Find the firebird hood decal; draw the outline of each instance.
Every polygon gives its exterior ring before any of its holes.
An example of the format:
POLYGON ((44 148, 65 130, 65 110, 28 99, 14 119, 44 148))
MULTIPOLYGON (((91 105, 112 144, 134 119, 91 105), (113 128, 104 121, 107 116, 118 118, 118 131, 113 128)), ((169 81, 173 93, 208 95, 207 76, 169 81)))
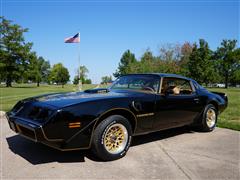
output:
POLYGON ((81 99, 98 98, 110 97, 115 96, 113 97, 119 96, 123 96, 123 94, 115 93, 107 93, 101 94, 97 93, 95 94, 91 94, 80 92, 69 92, 71 93, 61 94, 62 93, 58 94, 48 95, 38 98, 39 101, 60 101, 66 99, 81 99))
MULTIPOLYGON (((66 106, 80 103, 85 102, 98 100, 103 99, 108 99, 119 98, 130 97, 132 93, 128 93, 122 92, 120 93, 111 91, 107 93, 89 93, 79 92, 61 93, 55 94, 45 95, 38 97, 35 98, 36 101, 41 102, 57 107, 62 107, 66 106)), ((135 92, 134 95, 136 98, 136 94, 139 94, 135 92)))

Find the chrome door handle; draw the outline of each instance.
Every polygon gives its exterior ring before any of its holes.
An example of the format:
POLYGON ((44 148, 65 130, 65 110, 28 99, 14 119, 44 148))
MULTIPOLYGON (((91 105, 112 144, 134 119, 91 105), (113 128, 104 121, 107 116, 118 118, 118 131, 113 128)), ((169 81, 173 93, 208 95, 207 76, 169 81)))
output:
POLYGON ((197 103, 199 103, 199 98, 194 98, 194 101, 197 103))

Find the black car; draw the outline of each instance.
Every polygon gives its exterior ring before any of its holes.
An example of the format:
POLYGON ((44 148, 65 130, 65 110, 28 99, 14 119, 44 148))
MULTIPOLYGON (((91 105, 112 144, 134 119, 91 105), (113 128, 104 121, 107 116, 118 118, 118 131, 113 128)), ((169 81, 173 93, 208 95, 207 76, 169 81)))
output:
POLYGON ((91 148, 96 155, 103 160, 113 160, 123 157, 126 153, 131 143, 132 136, 149 133, 155 131, 188 125, 196 126, 203 131, 211 131, 216 127, 217 117, 227 106, 228 99, 225 93, 209 92, 192 79, 177 75, 171 74, 132 74, 119 77, 109 88, 93 89, 82 92, 77 92, 50 94, 30 98, 19 101, 7 115, 10 128, 21 135, 36 142, 40 142, 52 147, 63 151, 83 149, 91 148))

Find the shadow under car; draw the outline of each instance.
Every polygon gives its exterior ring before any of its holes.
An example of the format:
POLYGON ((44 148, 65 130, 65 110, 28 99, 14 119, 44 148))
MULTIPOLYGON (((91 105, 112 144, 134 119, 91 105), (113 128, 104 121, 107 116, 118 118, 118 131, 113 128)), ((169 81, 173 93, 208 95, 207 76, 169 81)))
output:
MULTIPOLYGON (((68 163, 79 162, 85 162, 85 157, 94 161, 101 161, 95 157, 91 152, 90 150, 67 151, 63 152, 49 147, 40 143, 35 143, 18 135, 15 135, 10 137, 6 138, 9 148, 12 152, 20 156, 25 159, 29 162, 34 165, 47 163, 54 162, 68 163)), ((136 136, 133 137, 132 144, 131 146, 136 146, 160 140, 165 139, 186 133, 192 133, 192 131, 187 127, 179 127, 181 128, 177 128, 161 131, 148 134, 136 136)))

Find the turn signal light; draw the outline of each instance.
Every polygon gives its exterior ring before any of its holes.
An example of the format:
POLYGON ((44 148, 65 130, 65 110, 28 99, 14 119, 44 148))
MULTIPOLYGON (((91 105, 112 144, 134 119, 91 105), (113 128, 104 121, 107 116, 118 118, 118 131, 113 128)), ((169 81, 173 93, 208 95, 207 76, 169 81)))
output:
POLYGON ((78 128, 82 125, 81 124, 80 122, 72 122, 74 123, 69 123, 69 128, 78 128))

